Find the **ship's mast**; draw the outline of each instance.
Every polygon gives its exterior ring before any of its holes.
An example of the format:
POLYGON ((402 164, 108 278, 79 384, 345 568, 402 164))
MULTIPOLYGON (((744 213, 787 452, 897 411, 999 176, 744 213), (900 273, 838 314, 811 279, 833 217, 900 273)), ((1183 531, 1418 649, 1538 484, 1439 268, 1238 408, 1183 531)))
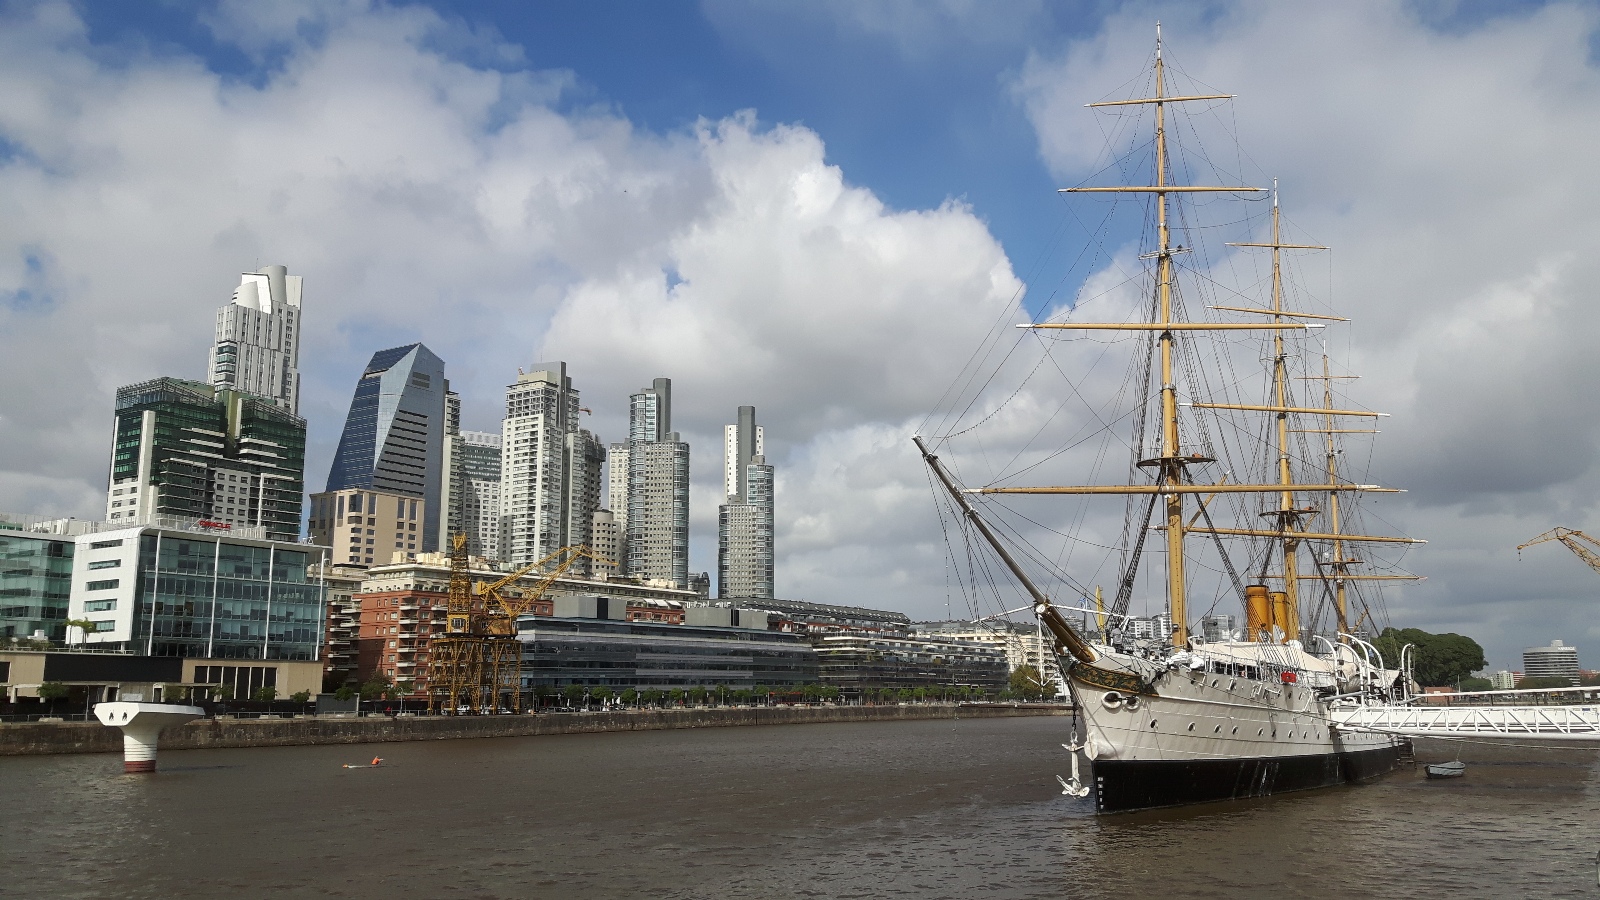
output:
MULTIPOLYGON (((1172 260, 1168 219, 1167 176, 1164 88, 1164 68, 1159 22, 1157 28, 1154 80, 1157 221, 1158 227, 1158 288, 1159 324, 1164 326, 1158 337, 1161 369, 1162 447, 1160 463, 1161 481, 1167 484, 1178 484, 1184 480, 1184 466, 1180 450, 1176 390, 1173 374, 1172 290, 1172 260)), ((1173 631, 1170 639, 1176 647, 1187 645, 1183 503, 1181 493, 1168 493, 1165 497, 1169 607, 1173 631)))
MULTIPOLYGON (((1285 600, 1283 621, 1279 623, 1287 640, 1299 638, 1298 555, 1299 540, 1292 535, 1298 531, 1300 511, 1296 509, 1293 490, 1285 489, 1280 496, 1280 505, 1276 515, 1278 530, 1283 534, 1282 551, 1285 585, 1285 600)), ((1281 408, 1275 415, 1276 422, 1279 483, 1286 486, 1294 483, 1291 476, 1288 419, 1289 398, 1288 394, 1285 347, 1282 331, 1274 331, 1273 379, 1276 405, 1281 408)), ((1272 203, 1272 242, 1271 253, 1273 322, 1283 323, 1280 216, 1276 180, 1274 179, 1272 203)), ((1329 483, 1336 483, 1330 476, 1329 483)))
MULTIPOLYGON (((1275 396, 1273 404, 1179 403, 1174 372, 1175 339, 1178 332, 1217 331, 1292 331, 1317 327, 1291 319, 1334 317, 1284 311, 1282 302, 1276 249, 1305 246, 1280 243, 1275 209, 1273 243, 1240 245, 1274 248, 1274 304, 1271 309, 1214 307, 1271 317, 1268 322, 1186 322, 1174 318, 1174 252, 1170 234, 1169 194, 1210 192, 1231 193, 1262 192, 1261 187, 1176 185, 1169 180, 1165 106, 1176 102, 1230 100, 1227 94, 1169 96, 1158 22, 1153 97, 1090 103, 1091 108, 1152 104, 1155 108, 1155 171, 1152 185, 1064 188, 1063 193, 1146 193, 1156 197, 1157 248, 1151 255, 1156 259, 1156 314, 1153 321, 1112 323, 1027 323, 1017 327, 1044 330, 1156 332, 1161 379, 1161 445, 1158 457, 1139 461, 1139 466, 1159 473, 1154 484, 997 487, 960 489, 960 494, 1162 495, 1165 501, 1168 572, 1168 602, 1173 621, 1172 645, 1186 647, 1189 635, 1186 612, 1185 539, 1187 532, 1285 539, 1283 530, 1186 527, 1183 516, 1183 496, 1193 494, 1279 493, 1280 511, 1293 510, 1294 494, 1333 491, 1394 492, 1376 485, 1294 484, 1287 463, 1287 419, 1288 413, 1324 413, 1331 416, 1376 416, 1380 414, 1361 410, 1305 409, 1290 406, 1284 381, 1282 337, 1276 338, 1275 396), (1279 413, 1280 477, 1267 484, 1194 483, 1187 467, 1214 461, 1196 454, 1184 456, 1180 447, 1179 407, 1279 413)), ((1295 530, 1294 542, 1322 537, 1295 530)), ((986 530, 984 535, 1011 564, 1003 549, 986 530)), ((943 481, 948 477, 930 458, 929 464, 943 481)), ((1298 580, 1293 569, 1286 573, 1291 584, 1298 580)), ((980 523, 975 511, 964 505, 968 515, 980 523)))
MULTIPOLYGON (((1331 543, 1333 558, 1331 564, 1335 577, 1335 609, 1338 634, 1347 634, 1349 630, 1346 595, 1346 581, 1344 577, 1352 560, 1345 560, 1341 533, 1340 494, 1336 491, 1329 494, 1330 532, 1335 536, 1331 543)), ((1333 417, 1329 414, 1324 421, 1326 444, 1326 469, 1328 483, 1337 483, 1338 478, 1337 455, 1333 417)), ((1324 407, 1331 409, 1333 400, 1332 381, 1328 356, 1325 345, 1322 357, 1322 378, 1324 385, 1324 407)))

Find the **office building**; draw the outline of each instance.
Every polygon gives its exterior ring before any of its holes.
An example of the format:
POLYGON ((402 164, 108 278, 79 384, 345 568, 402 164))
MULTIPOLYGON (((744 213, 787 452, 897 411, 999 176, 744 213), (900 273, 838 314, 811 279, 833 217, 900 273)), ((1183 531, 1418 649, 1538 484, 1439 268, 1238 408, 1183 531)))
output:
POLYGON ((1490 685, 1492 690, 1513 690, 1521 674, 1506 670, 1499 670, 1489 676, 1490 685))
POLYGON ((906 635, 911 625, 909 617, 899 612, 866 608, 767 598, 747 598, 732 602, 719 600, 714 605, 719 607, 744 606, 762 610, 771 614, 772 627, 777 630, 813 635, 856 633, 871 634, 906 635))
POLYGON ((657 377, 651 386, 631 395, 629 435, 625 516, 618 516, 624 535, 625 572, 630 576, 682 588, 688 587, 689 487, 689 447, 671 427, 671 379, 657 377))
MULTIPOLYGON (((502 432, 500 492, 500 557, 517 567, 538 561, 567 546, 591 545, 594 514, 599 508, 606 450, 594 434, 580 427, 581 404, 578 390, 573 387, 564 362, 537 364, 532 372, 520 372, 517 381, 506 388, 506 411, 502 432)), ((573 566, 577 575, 590 573, 591 565, 586 558, 573 566)))
POLYGON ((722 598, 771 598, 775 596, 774 573, 774 472, 764 459, 764 430, 755 424, 755 407, 743 406, 738 409, 738 423, 725 427, 725 476, 726 502, 719 509, 718 596, 722 598))
POLYGON ((426 520, 426 499, 358 488, 316 493, 311 498, 310 532, 313 544, 330 548, 329 558, 333 564, 348 566, 366 566, 390 564, 397 558, 408 559, 423 551, 421 540, 421 526, 426 520))
POLYGON ((179 379, 162 378, 121 388, 117 391, 106 521, 122 525, 146 524, 162 519, 213 521, 231 527, 262 527, 271 541, 299 540, 304 497, 305 421, 267 400, 234 390, 179 379))
POLYGON ((358 381, 324 491, 332 493, 353 489, 424 499, 425 518, 419 531, 419 549, 431 552, 442 547, 440 533, 445 521, 439 505, 447 493, 445 460, 448 384, 444 377, 444 362, 419 342, 375 353, 358 381))
POLYGON ((228 526, 218 522, 167 519, 158 524, 121 527, 109 522, 104 529, 75 537, 69 618, 89 620, 89 629, 69 628, 69 642, 81 640, 87 647, 153 656, 201 659, 317 660, 324 629, 324 589, 310 568, 321 559, 322 548, 273 540, 263 526, 228 526))
POLYGON ((1549 677, 1568 679, 1573 686, 1579 685, 1580 675, 1577 647, 1565 645, 1562 640, 1553 640, 1548 647, 1527 648, 1523 651, 1524 677, 1549 677))
POLYGON ((324 561, 313 564, 309 577, 324 584, 326 606, 322 655, 323 675, 322 690, 335 690, 342 685, 356 686, 356 656, 360 617, 360 602, 355 597, 368 573, 365 567, 355 567, 324 561))
POLYGON ((276 265, 243 275, 230 303, 217 310, 215 337, 208 364, 209 382, 215 389, 237 391, 268 400, 279 409, 297 416, 299 391, 298 350, 301 322, 302 277, 288 275, 285 266, 276 265))
POLYGON ((64 641, 70 594, 75 543, 70 536, 50 533, 48 529, 30 530, 31 518, 0 514, 0 646, 14 638, 47 640, 58 643, 64 641))
POLYGON ((524 645, 523 686, 526 692, 556 695, 566 686, 607 687, 617 694, 624 690, 716 689, 749 690, 758 685, 785 692, 817 681, 817 655, 801 636, 731 625, 672 624, 640 620, 620 621, 609 616, 589 615, 551 618, 526 616, 519 620, 519 638, 524 645))

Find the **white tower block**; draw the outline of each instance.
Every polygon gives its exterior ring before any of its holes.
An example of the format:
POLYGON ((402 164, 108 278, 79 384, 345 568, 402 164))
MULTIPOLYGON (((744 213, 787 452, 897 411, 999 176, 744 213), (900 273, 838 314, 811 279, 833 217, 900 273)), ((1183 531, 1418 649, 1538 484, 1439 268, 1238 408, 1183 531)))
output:
POLYGON ((158 738, 161 731, 168 726, 180 724, 204 715, 204 710, 191 706, 137 702, 114 701, 96 704, 94 708, 95 716, 104 724, 122 729, 124 742, 124 773, 155 773, 158 738))

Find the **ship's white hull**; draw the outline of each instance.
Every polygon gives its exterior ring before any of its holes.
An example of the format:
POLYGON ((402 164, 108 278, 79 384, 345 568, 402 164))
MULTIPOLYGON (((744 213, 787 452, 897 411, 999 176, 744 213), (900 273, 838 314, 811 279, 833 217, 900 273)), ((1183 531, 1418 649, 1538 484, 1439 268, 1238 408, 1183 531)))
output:
POLYGON ((1092 763, 1091 786, 1099 812, 1114 812, 1261 796, 1359 781, 1392 771, 1405 741, 1390 735, 1342 729, 1333 720, 1326 704, 1309 686, 1277 683, 1187 668, 1159 669, 1147 678, 1081 664, 1071 667, 1070 684, 1086 725, 1083 751, 1092 763))

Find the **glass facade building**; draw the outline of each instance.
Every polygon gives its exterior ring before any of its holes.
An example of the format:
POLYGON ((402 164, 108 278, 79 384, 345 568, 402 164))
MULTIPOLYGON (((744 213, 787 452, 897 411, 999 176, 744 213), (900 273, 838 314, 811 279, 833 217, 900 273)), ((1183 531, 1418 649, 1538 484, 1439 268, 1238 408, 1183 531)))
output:
POLYGON ((93 622, 84 643, 155 656, 224 659, 317 660, 324 622, 323 584, 309 573, 319 550, 302 545, 248 539, 198 526, 192 529, 150 527, 100 532, 76 538, 72 582, 71 618, 93 622))
POLYGON ((709 688, 749 689, 759 684, 777 688, 817 682, 818 676, 817 654, 797 635, 750 629, 591 619, 526 616, 518 622, 523 646, 523 689, 528 692, 540 687, 559 690, 569 684, 610 687, 614 690, 636 689, 709 688))
POLYGON ((30 638, 41 632, 45 638, 55 642, 64 641, 72 576, 74 545, 72 540, 57 535, 33 534, 0 520, 0 638, 30 638))
POLYGON ((213 521, 232 526, 261 526, 272 540, 298 541, 304 504, 305 421, 261 398, 182 379, 163 378, 118 389, 106 520, 115 525, 147 524, 156 516, 213 521))
POLYGON ((426 518, 422 532, 422 550, 432 552, 441 549, 441 510, 448 494, 448 474, 445 470, 448 385, 442 360, 420 343, 375 352, 358 381, 325 488, 329 492, 358 488, 426 499, 426 518))

